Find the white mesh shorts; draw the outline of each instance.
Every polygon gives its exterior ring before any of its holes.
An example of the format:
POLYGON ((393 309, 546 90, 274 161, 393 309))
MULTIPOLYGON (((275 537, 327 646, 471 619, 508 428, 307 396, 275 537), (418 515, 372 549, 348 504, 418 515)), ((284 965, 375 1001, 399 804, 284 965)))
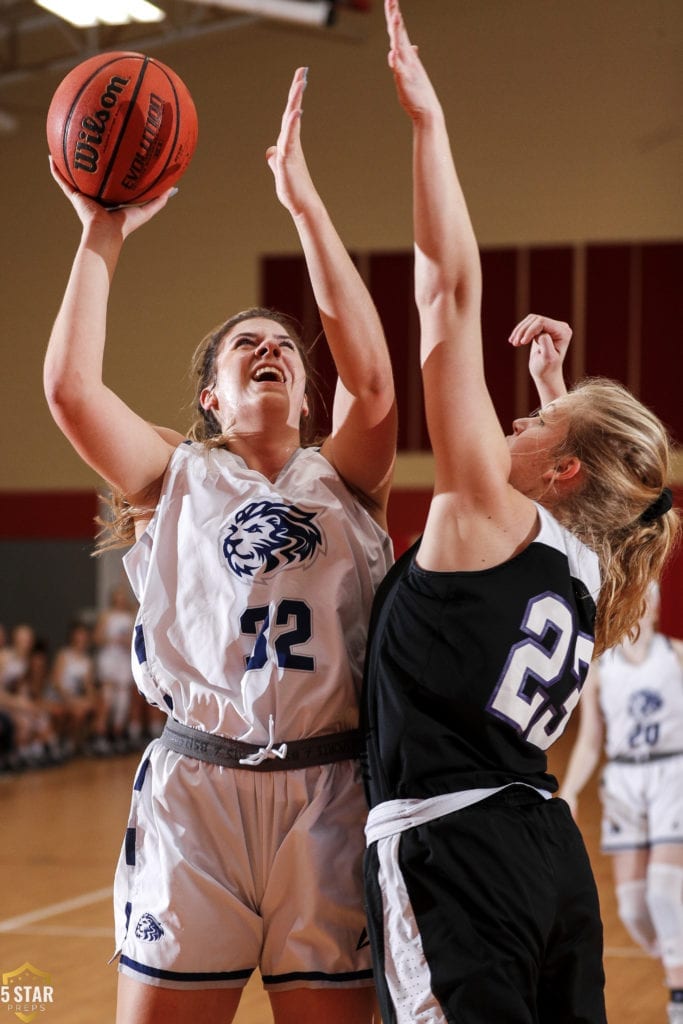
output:
POLYGON ((610 762, 605 766, 601 782, 600 793, 603 807, 601 847, 603 852, 612 853, 667 843, 683 843, 683 755, 677 754, 665 758, 634 764, 610 762))
POLYGON ((114 896, 119 970, 145 983, 172 988, 243 987, 258 965, 266 988, 278 990, 302 987, 355 987, 373 984, 362 896, 363 826, 367 813, 358 763, 351 760, 287 771, 247 771, 208 764, 169 750, 156 740, 147 748, 135 780, 130 818, 116 874, 114 896))

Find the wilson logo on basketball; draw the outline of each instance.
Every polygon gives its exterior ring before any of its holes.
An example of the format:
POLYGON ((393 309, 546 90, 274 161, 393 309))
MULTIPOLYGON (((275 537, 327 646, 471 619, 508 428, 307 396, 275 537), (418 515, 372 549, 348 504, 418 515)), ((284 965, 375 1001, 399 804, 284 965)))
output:
POLYGON ((161 97, 153 93, 149 97, 149 104, 145 124, 140 141, 138 151, 121 183, 125 189, 134 189, 145 174, 149 164, 158 154, 158 138, 162 127, 165 103, 161 97))
POLYGON ((116 106, 120 95, 131 79, 118 76, 112 76, 105 90, 100 97, 101 108, 93 115, 89 115, 80 120, 83 131, 79 132, 75 150, 74 167, 89 173, 96 173, 100 150, 104 135, 106 124, 110 117, 111 110, 116 106))

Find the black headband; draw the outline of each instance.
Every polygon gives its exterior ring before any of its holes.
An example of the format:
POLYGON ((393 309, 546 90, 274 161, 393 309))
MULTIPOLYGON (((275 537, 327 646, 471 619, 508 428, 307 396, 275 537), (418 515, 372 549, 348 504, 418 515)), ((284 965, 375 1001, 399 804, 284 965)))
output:
POLYGON ((666 513, 673 507, 673 496, 670 488, 664 487, 660 495, 645 510, 639 518, 641 522, 646 523, 652 522, 666 513))

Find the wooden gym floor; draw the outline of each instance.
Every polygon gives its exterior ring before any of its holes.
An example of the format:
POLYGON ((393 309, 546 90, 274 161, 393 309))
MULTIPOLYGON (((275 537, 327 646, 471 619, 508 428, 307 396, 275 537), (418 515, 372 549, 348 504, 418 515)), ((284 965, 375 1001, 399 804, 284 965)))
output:
MULTIPOLYGON (((111 881, 126 820, 137 755, 103 760, 80 760, 60 767, 0 778, 0 975, 11 972, 27 963, 51 976, 55 1003, 33 1018, 41 1024, 112 1024, 115 1013, 116 967, 106 965, 114 950, 112 932, 111 881)), ((634 946, 617 918, 609 861, 598 852, 599 812, 595 780, 583 795, 580 822, 589 850, 600 889, 605 929, 605 958, 608 1016, 611 1024, 665 1024, 667 995, 660 966, 634 946)), ((257 977, 246 988, 236 1020, 237 1024, 272 1024, 272 1015, 257 977)), ((574 734, 575 722, 551 752, 550 767, 560 777, 574 734)), ((0 1001, 0 1015, 10 1024, 20 1018, 0 1001)))

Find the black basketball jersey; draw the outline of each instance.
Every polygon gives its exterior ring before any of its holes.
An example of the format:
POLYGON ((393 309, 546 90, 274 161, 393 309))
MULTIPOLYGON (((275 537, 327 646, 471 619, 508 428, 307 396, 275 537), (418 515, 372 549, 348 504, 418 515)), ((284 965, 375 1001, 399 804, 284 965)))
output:
POLYGON ((467 789, 498 787, 517 781, 555 792, 558 783, 547 771, 546 748, 560 736, 580 695, 592 654, 599 575, 596 555, 539 506, 540 530, 534 541, 518 555, 501 565, 475 572, 437 572, 421 569, 414 560, 419 541, 398 560, 378 590, 373 608, 366 659, 363 704, 367 748, 363 765, 369 805, 392 799, 423 798, 467 789))

